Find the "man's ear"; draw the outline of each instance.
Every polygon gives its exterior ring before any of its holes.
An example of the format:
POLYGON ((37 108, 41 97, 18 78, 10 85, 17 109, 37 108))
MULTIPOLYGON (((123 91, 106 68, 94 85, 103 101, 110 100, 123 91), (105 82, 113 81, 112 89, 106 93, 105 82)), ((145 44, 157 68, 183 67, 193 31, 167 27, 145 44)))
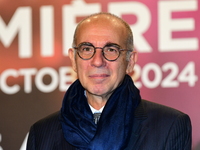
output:
POLYGON ((127 74, 131 73, 132 71, 133 73, 135 63, 137 62, 137 56, 138 58, 137 53, 136 51, 132 51, 130 54, 130 56, 128 64, 126 71, 127 74))
POLYGON ((74 49, 70 48, 68 51, 68 54, 71 61, 72 67, 75 72, 77 72, 77 70, 75 58, 75 54, 74 49))

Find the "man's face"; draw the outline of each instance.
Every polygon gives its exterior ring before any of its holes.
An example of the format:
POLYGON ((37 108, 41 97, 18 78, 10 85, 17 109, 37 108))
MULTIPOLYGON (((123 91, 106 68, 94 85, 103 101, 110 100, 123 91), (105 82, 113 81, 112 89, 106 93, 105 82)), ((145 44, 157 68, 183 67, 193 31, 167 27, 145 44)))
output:
MULTIPOLYGON (((81 59, 77 54, 74 60, 73 51, 71 48, 71 53, 69 50, 69 55, 71 55, 72 63, 74 69, 77 73, 79 79, 82 85, 86 90, 87 94, 104 97, 109 97, 112 92, 117 88, 122 81, 127 71, 127 66, 129 66, 128 68, 134 67, 128 64, 133 61, 128 62, 126 59, 126 52, 121 52, 120 56, 117 60, 113 61, 109 61, 104 58, 102 54, 102 49, 96 49, 96 53, 91 59, 87 60, 81 59)), ((106 44, 111 43, 119 45, 123 49, 127 48, 125 47, 124 38, 126 37, 124 28, 121 27, 121 25, 114 25, 108 22, 108 23, 103 21, 96 23, 88 23, 82 24, 77 33, 77 46, 82 43, 90 43, 96 47, 104 47, 106 44)))

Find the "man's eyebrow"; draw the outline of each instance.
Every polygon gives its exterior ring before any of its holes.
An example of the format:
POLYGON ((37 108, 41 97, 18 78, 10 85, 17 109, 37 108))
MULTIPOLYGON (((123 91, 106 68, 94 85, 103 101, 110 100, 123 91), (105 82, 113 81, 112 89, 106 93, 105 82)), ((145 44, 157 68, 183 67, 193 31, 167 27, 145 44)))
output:
MULTIPOLYGON (((121 46, 116 43, 108 42, 102 47, 109 46, 113 46, 121 48, 121 46)), ((88 42, 82 42, 78 44, 79 46, 82 45, 94 46, 92 43, 88 42)))
POLYGON ((93 46, 93 44, 89 42, 83 42, 78 44, 79 45, 84 45, 93 46))
POLYGON ((109 42, 104 45, 106 46, 112 46, 119 47, 120 49, 121 46, 115 43, 109 42))

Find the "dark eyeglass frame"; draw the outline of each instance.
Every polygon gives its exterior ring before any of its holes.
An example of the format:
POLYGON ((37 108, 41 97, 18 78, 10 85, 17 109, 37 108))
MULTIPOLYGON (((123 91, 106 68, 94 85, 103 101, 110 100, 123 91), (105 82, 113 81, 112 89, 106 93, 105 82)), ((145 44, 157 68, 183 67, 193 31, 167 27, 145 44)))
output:
POLYGON ((96 47, 92 44, 88 42, 83 42, 85 43, 80 43, 77 47, 73 47, 77 52, 78 56, 82 59, 84 60, 88 60, 92 58, 95 54, 96 53, 96 49, 100 49, 102 50, 102 54, 105 59, 109 61, 114 61, 118 59, 121 54, 121 51, 129 51, 131 52, 132 50, 125 49, 121 49, 119 45, 114 43, 109 43, 107 44, 103 47, 96 47), (83 45, 88 46, 90 46, 94 48, 94 51, 91 57, 89 58, 84 58, 80 55, 79 51, 81 50, 79 50, 83 45), (118 56, 114 59, 109 59, 106 57, 104 51, 106 46, 107 47, 112 47, 110 46, 115 47, 116 47, 119 53, 118 52, 118 56))

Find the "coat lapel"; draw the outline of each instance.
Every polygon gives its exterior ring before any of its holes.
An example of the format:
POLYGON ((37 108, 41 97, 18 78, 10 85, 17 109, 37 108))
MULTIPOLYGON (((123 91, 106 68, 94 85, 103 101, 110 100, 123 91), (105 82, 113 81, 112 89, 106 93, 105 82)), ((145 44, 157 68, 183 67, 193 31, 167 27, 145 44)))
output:
POLYGON ((55 138, 54 150, 76 150, 76 148, 67 142, 65 139, 61 128, 55 133, 54 139, 55 138))
POLYGON ((135 117, 133 125, 132 132, 128 145, 125 150, 135 150, 139 148, 142 143, 145 136, 148 130, 148 127, 143 125, 144 120, 146 120, 148 118, 143 104, 143 99, 138 106, 135 111, 135 117))

